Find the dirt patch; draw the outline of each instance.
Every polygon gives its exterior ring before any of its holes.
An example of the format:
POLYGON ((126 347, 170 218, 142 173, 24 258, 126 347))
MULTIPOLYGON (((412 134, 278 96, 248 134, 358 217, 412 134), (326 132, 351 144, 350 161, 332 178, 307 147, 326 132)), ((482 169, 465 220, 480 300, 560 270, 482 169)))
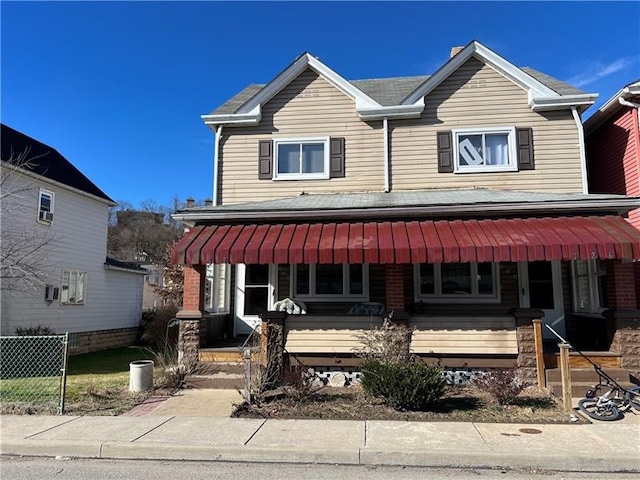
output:
POLYGON ((552 397, 538 393, 536 389, 526 389, 512 405, 501 406, 495 402, 485 393, 471 386, 449 386, 443 398, 429 411, 422 412, 398 411, 385 405, 382 400, 367 396, 358 385, 340 388, 325 387, 303 398, 293 398, 277 391, 266 400, 253 405, 245 403, 238 406, 233 417, 250 418, 364 420, 437 421, 509 423, 575 423, 556 400, 552 397))

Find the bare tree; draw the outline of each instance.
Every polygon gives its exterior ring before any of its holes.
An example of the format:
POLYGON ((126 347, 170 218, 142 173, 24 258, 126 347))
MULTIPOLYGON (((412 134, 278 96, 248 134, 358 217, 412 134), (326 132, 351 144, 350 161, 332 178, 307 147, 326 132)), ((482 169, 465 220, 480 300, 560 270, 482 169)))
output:
POLYGON ((34 202, 37 198, 38 185, 29 173, 37 164, 37 157, 31 157, 29 147, 19 154, 11 153, 10 157, 0 161, 0 212, 1 232, 0 255, 0 278, 3 290, 12 290, 38 294, 47 282, 47 273, 51 268, 51 250, 55 245, 55 234, 51 228, 44 227, 35 222, 34 202))

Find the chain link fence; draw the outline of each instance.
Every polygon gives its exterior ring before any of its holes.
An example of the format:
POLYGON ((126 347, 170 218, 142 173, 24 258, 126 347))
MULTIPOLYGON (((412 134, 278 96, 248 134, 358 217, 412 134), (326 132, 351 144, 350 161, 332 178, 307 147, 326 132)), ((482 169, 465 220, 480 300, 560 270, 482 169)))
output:
POLYGON ((36 336, 0 336, 0 402, 5 412, 9 408, 17 412, 50 413, 55 412, 59 414, 63 414, 67 371, 68 347, 68 333, 64 335, 36 336))

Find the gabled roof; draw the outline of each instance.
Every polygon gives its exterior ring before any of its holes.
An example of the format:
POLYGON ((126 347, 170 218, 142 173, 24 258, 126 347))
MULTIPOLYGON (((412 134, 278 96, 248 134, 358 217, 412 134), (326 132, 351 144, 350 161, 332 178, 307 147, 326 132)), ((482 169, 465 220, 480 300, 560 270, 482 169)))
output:
POLYGON ((518 68, 477 41, 472 41, 432 75, 355 80, 347 81, 316 58, 307 53, 302 55, 268 84, 251 84, 209 114, 201 116, 206 124, 256 124, 260 121, 261 105, 265 103, 307 68, 310 68, 355 100, 357 112, 363 120, 398 117, 407 118, 419 116, 422 110, 425 96, 472 56, 488 64, 505 76, 529 92, 529 104, 533 110, 548 110, 570 106, 589 107, 598 95, 586 93, 568 84, 529 67, 518 68))
POLYGON ((584 124, 585 133, 588 134, 598 128, 602 123, 613 115, 617 111, 624 106, 621 101, 630 100, 636 97, 640 96, 640 78, 626 85, 604 103, 584 124))
POLYGON ((0 124, 0 157, 2 161, 15 165, 23 158, 28 161, 27 165, 20 165, 24 170, 96 197, 115 205, 114 201, 109 197, 62 155, 55 149, 6 125, 0 124))

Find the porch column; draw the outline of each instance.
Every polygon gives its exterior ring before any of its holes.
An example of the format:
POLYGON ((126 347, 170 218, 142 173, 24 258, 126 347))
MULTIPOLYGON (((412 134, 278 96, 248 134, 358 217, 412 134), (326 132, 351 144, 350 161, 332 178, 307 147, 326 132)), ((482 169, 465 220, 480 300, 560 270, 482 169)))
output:
POLYGON ((636 297, 634 273, 634 263, 624 263, 618 260, 607 262, 606 268, 607 276, 607 293, 610 310, 604 313, 608 319, 612 334, 611 351, 618 353, 620 357, 620 367, 629 370, 635 377, 640 377, 640 311, 636 302, 636 297))
POLYGON ((185 266, 184 270, 183 301, 183 306, 182 310, 178 312, 176 316, 179 320, 178 359, 180 363, 190 366, 195 365, 198 359, 201 342, 201 332, 204 328, 204 318, 209 315, 204 309, 205 286, 206 276, 206 265, 194 265, 192 266, 185 266))
POLYGON ((391 264, 385 264, 386 282, 386 306, 387 310, 404 311, 405 307, 404 288, 404 270, 403 265, 391 264))
POLYGON ((512 311, 515 319, 518 350, 517 365, 519 377, 523 381, 531 383, 537 382, 537 364, 535 338, 534 326, 533 321, 544 318, 544 313, 541 309, 523 308, 517 308, 512 311))

